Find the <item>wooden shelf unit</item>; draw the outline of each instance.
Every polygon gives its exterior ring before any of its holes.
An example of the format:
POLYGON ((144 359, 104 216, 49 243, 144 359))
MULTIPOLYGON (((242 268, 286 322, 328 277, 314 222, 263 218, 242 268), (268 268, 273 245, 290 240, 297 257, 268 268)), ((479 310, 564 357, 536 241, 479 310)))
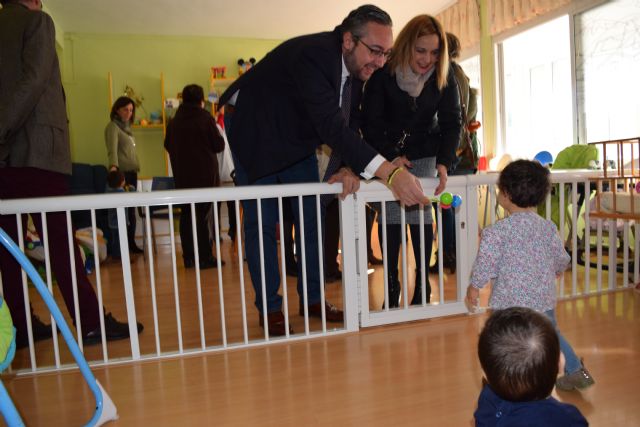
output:
MULTIPOLYGON (((147 125, 134 124, 132 127, 134 129, 163 129, 163 137, 166 132, 166 125, 167 121, 165 107, 165 102, 164 77, 163 73, 160 73, 160 77, 161 111, 161 123, 151 123, 147 125)), ((113 104, 114 100, 113 82, 112 73, 108 71, 108 99, 109 103, 108 108, 110 110, 113 104)))

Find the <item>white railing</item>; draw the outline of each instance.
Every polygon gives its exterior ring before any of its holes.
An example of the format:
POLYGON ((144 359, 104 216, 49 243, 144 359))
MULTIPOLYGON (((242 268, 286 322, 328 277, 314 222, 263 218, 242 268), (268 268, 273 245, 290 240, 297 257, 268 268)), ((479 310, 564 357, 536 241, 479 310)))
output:
MULTIPOLYGON (((92 364, 99 365, 258 345, 356 331, 362 327, 465 313, 463 299, 478 245, 479 229, 498 220, 501 214, 495 203, 496 174, 483 175, 450 177, 446 191, 463 196, 463 205, 456 210, 456 274, 444 274, 442 266, 442 230, 441 211, 436 209, 439 267, 431 302, 408 306, 408 274, 403 274, 401 305, 396 310, 379 304, 380 288, 387 301, 386 264, 369 274, 366 245, 365 206, 369 203, 393 201, 393 196, 385 186, 377 182, 363 183, 359 192, 340 204, 343 288, 331 292, 341 298, 346 320, 336 328, 323 320, 312 323, 305 311, 303 332, 276 338, 270 337, 267 331, 256 333, 255 318, 249 319, 247 300, 254 295, 243 264, 243 240, 239 238, 234 262, 223 267, 218 263, 215 280, 198 267, 196 246, 195 279, 195 305, 180 301, 186 290, 184 268, 176 262, 176 242, 172 209, 168 209, 169 221, 170 265, 155 258, 151 240, 147 238, 145 267, 149 272, 145 279, 139 270, 134 283, 127 243, 125 207, 142 207, 145 212, 143 225, 147 236, 152 235, 149 206, 191 204, 194 241, 196 241, 194 203, 235 201, 237 236, 241 236, 240 201, 278 198, 280 223, 284 197, 297 197, 299 206, 304 196, 315 196, 316 218, 320 217, 320 195, 341 191, 339 185, 315 184, 265 186, 167 191, 0 201, 0 213, 4 215, 65 210, 70 225, 70 211, 91 210, 96 271, 94 280, 100 308, 105 286, 112 288, 118 284, 113 274, 106 278, 101 275, 96 236, 96 209, 117 208, 122 260, 122 292, 131 334, 129 354, 109 355, 107 342, 103 339, 101 355, 90 358, 92 364), (136 307, 145 307, 147 330, 139 337, 134 326, 140 317, 136 307), (175 320, 160 316, 159 304, 175 306, 175 320), (171 288, 158 291, 158 274, 171 278, 171 288), (223 273, 228 268, 238 268, 237 283, 230 283, 223 273), (175 327, 175 335, 169 339, 160 330, 175 327), (230 312, 230 300, 238 308, 230 312), (153 330, 153 341, 147 336, 153 330)), ((628 220, 617 227, 615 221, 607 221, 609 245, 608 265, 603 264, 603 220, 596 221, 595 260, 592 268, 591 237, 580 237, 578 220, 567 230, 565 226, 565 209, 559 213, 560 234, 566 237, 573 258, 570 287, 560 278, 558 290, 559 297, 566 298, 629 287, 629 250, 631 239, 628 220), (617 265, 616 237, 618 228, 621 236, 622 266, 617 265), (609 272, 606 287, 602 282, 602 272, 607 267, 609 272), (579 262, 583 259, 587 262, 580 274, 579 262), (595 287, 591 278, 593 268, 596 274, 595 287)), ((565 172, 552 174, 560 207, 565 205, 565 188, 569 186, 571 218, 579 218, 578 197, 580 188, 589 188, 588 172, 565 172)), ((54 358, 49 367, 36 364, 36 351, 32 342, 29 348, 30 371, 57 370, 67 368, 60 358, 57 340, 53 339, 54 358)), ((213 203, 216 258, 221 261, 217 203, 213 203)), ((409 271, 407 235, 402 233, 402 271, 409 271)), ((288 311, 286 277, 283 273, 283 307, 287 321, 294 318, 288 311)), ((637 283, 639 244, 637 238, 634 242, 633 280, 637 283)), ((591 236, 588 198, 585 204, 585 236, 591 236)), ((425 194, 433 194, 435 180, 424 179, 425 194)), ((284 249, 280 244, 281 271, 285 270, 284 249)), ((51 291, 50 266, 46 263, 48 283, 51 291)), ((378 221, 384 229, 385 215, 379 215, 378 221)), ((548 213, 553 200, 550 195, 546 204, 548 213)), ((82 332, 78 329, 77 336, 82 349, 82 332)), ((302 275, 303 288, 307 286, 306 275, 302 275)), ((21 237, 18 243, 24 251, 24 242, 21 237)), ((30 303, 25 293, 25 307, 30 303)), ((638 224, 633 235, 638 236, 638 224)), ((280 242, 284 238, 281 227, 280 242)))

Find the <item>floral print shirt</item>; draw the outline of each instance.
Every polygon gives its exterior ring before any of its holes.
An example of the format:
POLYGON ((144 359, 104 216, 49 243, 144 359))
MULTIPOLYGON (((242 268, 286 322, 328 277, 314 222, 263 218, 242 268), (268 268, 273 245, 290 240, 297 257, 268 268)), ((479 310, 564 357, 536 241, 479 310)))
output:
POLYGON ((566 270, 570 261, 570 257, 565 250, 554 223, 543 218, 533 212, 518 212, 483 230, 479 251, 473 266, 470 282, 473 287, 480 288, 492 281, 492 289, 489 304, 492 309, 502 309, 515 306, 523 306, 542 312, 556 308, 556 275, 566 270))

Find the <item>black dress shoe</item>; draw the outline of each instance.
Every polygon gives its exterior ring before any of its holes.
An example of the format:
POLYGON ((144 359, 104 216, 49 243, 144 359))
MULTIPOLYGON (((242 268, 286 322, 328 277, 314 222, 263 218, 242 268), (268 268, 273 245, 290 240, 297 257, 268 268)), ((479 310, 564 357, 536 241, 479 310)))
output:
POLYGON ((341 271, 338 271, 334 273, 328 273, 325 277, 325 282, 329 283, 330 282, 341 281, 342 279, 342 275, 341 271))
MULTIPOLYGON (((52 330, 51 325, 48 325, 41 321, 38 316, 32 314, 31 321, 32 326, 33 338, 34 342, 36 342, 48 339, 52 337, 52 330)), ((25 330, 25 333, 21 335, 16 337, 16 349, 24 348, 28 346, 28 336, 25 330)))
MULTIPOLYGON (((200 269, 202 269, 217 268, 218 264, 218 262, 217 258, 213 257, 212 257, 207 260, 203 261, 200 261, 200 269)), ((221 260, 219 265, 224 266, 225 265, 225 261, 221 260)))
POLYGON ((454 274, 456 271, 457 264, 455 255, 447 254, 445 254, 443 261, 443 266, 449 270, 451 274, 454 274))
MULTIPOLYGON (((106 340, 109 341, 125 339, 130 337, 129 328, 128 324, 116 320, 110 312, 104 316, 104 320, 106 340)), ((83 343, 86 345, 96 344, 101 342, 101 334, 100 325, 97 328, 87 333, 83 337, 83 343)), ((144 327, 140 322, 137 322, 137 330, 138 334, 143 331, 144 327)))
POLYGON ((143 249, 140 248, 135 245, 129 247, 129 252, 132 254, 140 254, 144 253, 143 249))
POLYGON ((297 269, 297 265, 293 264, 295 265, 287 265, 286 268, 286 274, 287 276, 296 277, 298 276, 297 269))
POLYGON ((383 264, 383 260, 378 258, 373 255, 370 255, 368 258, 368 263, 372 265, 381 265, 383 264))
MULTIPOLYGON (((267 313, 268 330, 269 336, 282 336, 286 335, 285 322, 284 315, 281 310, 275 312, 267 313)), ((264 327, 264 319, 262 313, 259 313, 259 323, 261 327, 264 327)), ((293 334, 293 329, 289 326, 289 334, 293 334)))
MULTIPOLYGON (((200 261, 199 265, 201 269, 217 268, 217 258, 213 257, 209 259, 204 261, 200 261)), ((187 258, 183 258, 184 267, 189 269, 194 267, 195 264, 193 259, 187 258)), ((225 266, 225 261, 221 259, 221 266, 225 266)))
MULTIPOLYGON (((325 317, 327 322, 343 322, 344 318, 344 314, 343 311, 338 309, 338 308, 327 301, 325 301, 325 317)), ((322 307, 321 303, 316 303, 308 306, 308 313, 309 317, 322 318, 322 307)), ((304 308, 301 306, 299 310, 299 315, 304 317, 304 308)))

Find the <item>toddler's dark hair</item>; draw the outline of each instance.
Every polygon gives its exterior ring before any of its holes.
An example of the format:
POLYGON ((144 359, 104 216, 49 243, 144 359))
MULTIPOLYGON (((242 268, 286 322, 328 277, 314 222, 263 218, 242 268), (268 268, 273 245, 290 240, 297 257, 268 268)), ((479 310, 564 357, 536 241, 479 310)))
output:
POLYGON ((507 165, 500 174, 497 185, 501 192, 505 192, 513 203, 519 207, 524 208, 533 207, 538 205, 544 201, 551 187, 549 170, 536 161, 524 160, 516 160, 507 165))
POLYGON ((120 188, 122 184, 125 180, 124 174, 121 171, 117 170, 113 170, 108 173, 107 178, 107 184, 110 188, 115 189, 120 188))
POLYGON ((545 399, 551 394, 557 377, 560 352, 558 336, 549 318, 531 309, 523 307, 513 307, 493 312, 487 321, 480 335, 478 346, 478 355, 489 385, 497 395, 506 400, 515 402, 532 401, 545 399))

